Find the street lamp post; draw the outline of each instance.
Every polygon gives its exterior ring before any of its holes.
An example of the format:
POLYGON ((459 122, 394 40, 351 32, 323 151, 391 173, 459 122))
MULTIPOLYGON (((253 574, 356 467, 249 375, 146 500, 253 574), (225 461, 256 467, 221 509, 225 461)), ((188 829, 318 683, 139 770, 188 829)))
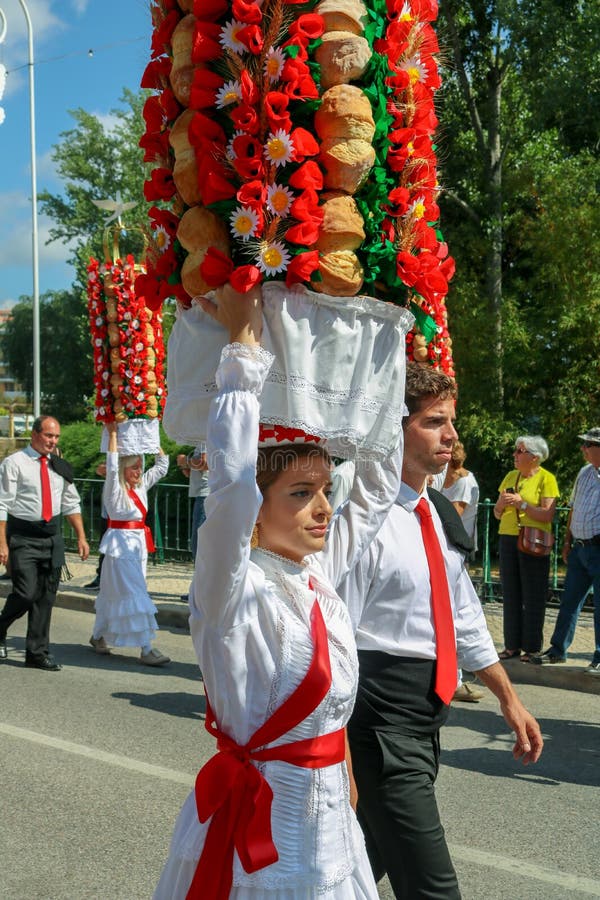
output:
MULTIPOLYGON (((31 165, 32 249, 33 281, 33 413, 36 418, 40 413, 40 315, 38 229, 37 202, 36 140, 35 131, 34 53, 33 46, 33 31, 31 19, 25 0, 18 0, 24 12, 27 25, 28 37, 29 98, 30 102, 30 143, 31 165)), ((0 27, 1 42, 4 38, 6 31, 6 20, 4 14, 0 8, 0 19, 4 27, 0 27)))

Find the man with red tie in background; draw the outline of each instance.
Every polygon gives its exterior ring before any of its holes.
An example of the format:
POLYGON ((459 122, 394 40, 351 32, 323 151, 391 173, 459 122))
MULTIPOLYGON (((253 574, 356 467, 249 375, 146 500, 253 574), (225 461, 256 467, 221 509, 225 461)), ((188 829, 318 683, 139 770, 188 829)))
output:
POLYGON ((0 616, 0 659, 7 658, 6 633, 12 622, 28 612, 28 625, 26 639, 25 665, 48 671, 58 671, 61 667, 49 653, 49 634, 51 614, 64 560, 64 546, 61 529, 61 515, 66 517, 76 533, 80 558, 85 560, 89 553, 80 510, 80 499, 73 482, 71 467, 55 453, 60 436, 60 426, 57 420, 49 416, 39 416, 33 424, 30 445, 6 458, 0 466, 0 563, 7 565, 9 560, 13 587, 0 616))
POLYGON ((520 701, 499 660, 479 602, 467 573, 461 535, 469 540, 451 503, 435 491, 427 491, 428 476, 439 474, 448 463, 457 434, 454 428, 456 387, 452 379, 424 365, 407 364, 406 399, 408 414, 404 421, 404 449, 401 490, 374 542, 338 588, 348 605, 356 630, 360 670, 357 701, 348 732, 358 796, 358 811, 376 881, 387 872, 396 897, 405 900, 459 900, 460 892, 437 809, 434 787, 439 761, 439 730, 444 723, 456 687, 459 667, 475 673, 498 698, 504 719, 517 736, 512 755, 526 763, 538 760, 543 744, 538 723, 520 701))

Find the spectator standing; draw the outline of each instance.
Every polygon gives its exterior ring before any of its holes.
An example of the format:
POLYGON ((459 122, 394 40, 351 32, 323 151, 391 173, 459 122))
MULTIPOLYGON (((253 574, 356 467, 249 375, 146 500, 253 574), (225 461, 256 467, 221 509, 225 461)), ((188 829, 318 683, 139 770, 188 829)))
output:
POLYGON ((143 665, 156 666, 167 664, 171 660, 151 645, 156 629, 156 609, 148 593, 145 579, 148 553, 153 552, 154 547, 149 528, 145 523, 148 506, 147 491, 168 472, 169 458, 160 451, 154 466, 144 473, 142 459, 139 455, 119 456, 117 449, 117 424, 113 421, 105 426, 109 434, 106 478, 103 494, 103 505, 108 516, 107 528, 100 547, 104 557, 100 579, 100 590, 96 599, 96 617, 90 643, 96 653, 110 654, 109 644, 116 646, 132 646, 141 648, 140 660, 143 665))
POLYGON ((549 649, 542 654, 533 658, 532 662, 541 665, 566 662, 568 648, 572 643, 579 615, 590 587, 593 587, 595 648, 591 662, 586 671, 591 675, 600 676, 600 427, 595 427, 579 437, 582 442, 581 448, 586 464, 578 473, 569 502, 570 509, 562 553, 563 560, 567 566, 564 588, 556 623, 549 649))
POLYGON ((503 604, 504 649, 500 652, 500 659, 522 658, 525 662, 531 661, 532 655, 539 654, 543 645, 543 633, 550 566, 550 556, 533 556, 519 550, 517 545, 520 527, 529 526, 551 533, 559 491, 555 476, 540 465, 549 456, 548 445, 542 436, 526 436, 517 437, 513 455, 515 468, 506 475, 499 487, 499 497, 494 507, 494 515, 499 521, 499 557, 503 604))
POLYGON ((61 425, 53 417, 41 415, 33 422, 30 446, 7 457, 0 467, 0 563, 6 565, 10 561, 12 588, 0 617, 0 659, 7 658, 6 633, 11 624, 27 611, 28 615, 26 642, 25 665, 47 671, 59 671, 61 667, 49 652, 49 634, 52 610, 65 558, 60 516, 65 516, 76 533, 80 558, 84 561, 89 554, 81 513, 79 494, 74 486, 71 466, 56 454, 61 425))
POLYGON ((197 555, 198 530, 206 518, 204 504, 209 492, 208 479, 208 464, 205 444, 201 442, 191 454, 178 454, 177 459, 177 464, 185 476, 189 478, 188 496, 193 499, 192 510, 192 519, 190 533, 190 548, 194 563, 197 555))
POLYGON ((446 472, 446 476, 441 493, 451 501, 462 519, 464 528, 473 541, 474 553, 477 549, 477 519, 479 496, 479 487, 473 473, 465 468, 466 454, 462 442, 458 440, 453 443, 451 459, 446 472))

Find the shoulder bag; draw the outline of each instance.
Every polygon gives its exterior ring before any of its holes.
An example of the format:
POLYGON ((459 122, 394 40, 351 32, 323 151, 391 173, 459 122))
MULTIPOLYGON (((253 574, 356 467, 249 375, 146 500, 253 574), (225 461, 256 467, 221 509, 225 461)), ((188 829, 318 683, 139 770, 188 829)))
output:
MULTIPOLYGON (((521 526, 520 513, 517 509, 517 516, 519 527, 519 532, 517 544, 517 548, 523 553, 538 557, 545 557, 551 554, 554 541, 554 536, 552 531, 548 531, 532 526, 521 526)), ((517 489, 518 485, 519 478, 517 481, 517 489)))

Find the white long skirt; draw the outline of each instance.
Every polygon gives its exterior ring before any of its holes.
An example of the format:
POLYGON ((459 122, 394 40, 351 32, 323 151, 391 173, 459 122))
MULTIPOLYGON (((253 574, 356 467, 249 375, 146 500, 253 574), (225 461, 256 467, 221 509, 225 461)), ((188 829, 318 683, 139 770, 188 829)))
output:
POLYGON ((105 553, 101 571, 100 589, 95 601, 96 617, 93 634, 95 638, 104 637, 107 644, 117 647, 144 647, 152 643, 157 629, 156 609, 147 591, 145 576, 146 558, 143 531, 136 532, 108 529, 99 550, 105 553), (110 550, 116 551, 120 555, 114 555, 110 550))
MULTIPOLYGON (((359 848, 357 864, 354 870, 347 876, 330 888, 317 885, 290 885, 274 888, 247 886, 232 886, 228 900, 378 900, 378 892, 366 851, 363 836, 357 821, 353 819, 353 825, 356 830, 356 844, 359 848)), ((189 853, 185 854, 178 852, 181 840, 188 830, 190 816, 195 814, 195 800, 192 792, 185 802, 176 825, 171 844, 170 853, 153 896, 153 900, 185 900, 197 866, 198 858, 191 859, 189 853)))

